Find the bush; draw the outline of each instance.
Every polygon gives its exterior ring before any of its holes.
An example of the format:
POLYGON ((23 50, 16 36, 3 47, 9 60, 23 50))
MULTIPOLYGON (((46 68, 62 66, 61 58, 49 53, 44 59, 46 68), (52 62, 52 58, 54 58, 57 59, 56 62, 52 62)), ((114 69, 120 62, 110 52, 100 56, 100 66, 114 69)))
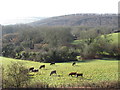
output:
POLYGON ((106 50, 107 53, 109 53, 109 56, 112 57, 118 57, 119 59, 120 55, 120 46, 116 44, 113 44, 109 45, 109 46, 106 50))
POLYGON ((92 44, 90 45, 86 45, 82 53, 82 57, 86 59, 91 59, 95 58, 96 53, 95 49, 92 44))
POLYGON ((11 62, 11 64, 4 68, 3 69, 3 88, 18 88, 25 87, 28 83, 29 79, 30 81, 29 73, 27 72, 29 72, 27 68, 25 68, 25 66, 23 64, 23 63, 18 62, 20 63, 16 62, 11 62))

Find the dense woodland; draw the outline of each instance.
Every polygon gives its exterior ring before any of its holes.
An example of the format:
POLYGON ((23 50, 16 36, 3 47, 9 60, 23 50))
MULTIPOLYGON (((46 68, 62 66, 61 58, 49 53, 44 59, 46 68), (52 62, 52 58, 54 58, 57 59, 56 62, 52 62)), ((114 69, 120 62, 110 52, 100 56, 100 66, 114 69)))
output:
MULTIPOLYGON (((117 26, 116 23, 113 22, 108 24, 106 19, 105 18, 101 18, 102 22, 105 22, 104 25, 102 25, 103 23, 101 25, 97 26, 93 24, 93 26, 87 25, 77 25, 79 24, 74 25, 68 24, 70 25, 51 25, 53 26, 47 25, 43 26, 39 25, 21 24, 17 25, 12 25, 2 26, 2 38, 3 44, 2 55, 6 57, 9 57, 19 59, 29 60, 41 62, 62 62, 78 60, 82 60, 100 58, 106 57, 113 58, 118 58, 118 57, 120 54, 120 49, 117 44, 113 44, 110 42, 114 41, 108 37, 111 37, 107 34, 114 33, 115 30, 117 30, 117 26)), ((107 15, 106 18, 110 18, 111 16, 107 15)), ((114 21, 116 20, 112 18, 110 20, 114 21)), ((83 22, 80 23, 84 23, 85 17, 83 21, 83 22)), ((112 22, 110 21, 108 20, 108 22, 112 22)), ((82 20, 81 17, 80 20, 82 20)), ((88 22, 89 23, 93 21, 88 22)), ((112 15, 115 16, 117 15, 112 15)), ((60 18, 62 17, 57 17, 60 18)))

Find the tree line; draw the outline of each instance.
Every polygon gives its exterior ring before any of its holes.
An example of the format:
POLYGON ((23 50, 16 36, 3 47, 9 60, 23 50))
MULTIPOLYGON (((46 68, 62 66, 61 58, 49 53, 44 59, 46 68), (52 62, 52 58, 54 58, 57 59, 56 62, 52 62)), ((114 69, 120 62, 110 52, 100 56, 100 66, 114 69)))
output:
POLYGON ((113 32, 116 28, 108 27, 97 27, 77 26, 42 26, 44 27, 37 26, 35 27, 27 25, 10 25, 8 26, 3 26, 3 34, 2 38, 3 43, 2 54, 3 56, 8 57, 20 59, 36 61, 41 62, 53 62, 51 61, 58 62, 64 62, 74 60, 90 59, 108 57, 112 57, 117 58, 119 55, 119 50, 118 45, 111 44, 112 41, 107 34, 109 34, 113 32), (76 41, 77 41, 78 39, 79 43, 72 43, 76 41), (76 57, 79 56, 79 59, 76 57), (103 35, 102 37, 100 36, 103 35))

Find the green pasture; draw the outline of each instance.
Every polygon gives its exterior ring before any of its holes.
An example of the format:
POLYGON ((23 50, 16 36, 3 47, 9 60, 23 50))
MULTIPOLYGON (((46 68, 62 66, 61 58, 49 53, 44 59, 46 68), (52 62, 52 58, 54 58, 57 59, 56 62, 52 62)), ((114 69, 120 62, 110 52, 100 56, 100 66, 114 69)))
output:
POLYGON ((13 62, 22 62, 28 69, 33 66, 34 67, 37 69, 39 69, 39 72, 30 72, 32 78, 30 83, 32 84, 38 82, 46 83, 50 85, 49 86, 59 87, 63 86, 67 87, 72 86, 76 87, 77 86, 82 86, 86 84, 103 82, 107 82, 118 81, 118 60, 90 60, 78 62, 77 63, 75 66, 71 66, 72 62, 61 63, 57 63, 54 65, 50 65, 50 63, 43 63, 30 61, 24 60, 19 60, 15 59, 7 58, 0 57, 0 63, 2 62, 4 68, 7 68, 7 65, 10 65, 12 61, 13 62), (83 78, 81 77, 73 77, 67 75, 71 72, 74 72, 83 73, 83 78), (51 76, 49 75, 52 70, 56 70, 57 71, 57 75, 53 75, 51 76), (46 68, 40 69, 39 68, 40 65, 46 65, 46 68))
POLYGON ((120 33, 113 33, 108 35, 111 36, 108 38, 113 40, 112 43, 118 44, 119 43, 120 44, 119 40, 120 34, 120 33))
MULTIPOLYGON (((110 37, 107 38, 113 41, 110 43, 115 44, 120 44, 119 40, 120 34, 120 33, 114 33, 106 35, 110 37)), ((81 42, 83 41, 81 40, 75 40, 71 43, 75 45, 82 43, 81 42)), ((103 36, 102 34, 101 38, 103 36)))

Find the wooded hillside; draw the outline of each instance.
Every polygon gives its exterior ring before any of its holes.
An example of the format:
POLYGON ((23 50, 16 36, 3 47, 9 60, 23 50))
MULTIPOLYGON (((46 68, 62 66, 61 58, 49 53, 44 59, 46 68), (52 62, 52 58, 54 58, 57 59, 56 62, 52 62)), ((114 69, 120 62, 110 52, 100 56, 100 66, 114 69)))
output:
POLYGON ((118 16, 115 14, 73 14, 69 15, 60 16, 56 17, 48 18, 42 20, 31 23, 29 24, 31 25, 35 26, 33 25, 40 26, 38 25, 43 26, 88 26, 92 27, 105 26, 109 26, 114 27, 118 25, 118 16))
MULTIPOLYGON (((108 57, 117 58, 119 55, 120 49, 117 44, 110 43, 116 38, 112 38, 112 33, 117 33, 117 23, 116 18, 117 20, 117 15, 103 15, 83 14, 80 14, 76 15, 71 15, 65 16, 55 17, 48 19, 46 19, 46 23, 51 23, 44 26, 37 24, 37 26, 32 24, 33 26, 26 24, 14 25, 2 26, 2 33, 3 39, 2 37, 3 44, 2 55, 6 57, 10 57, 20 59, 25 59, 34 61, 45 62, 59 62, 75 60, 90 59, 108 57), (60 24, 54 24, 53 20, 54 21, 56 21, 57 19, 60 24), (82 21, 80 25, 77 23, 75 24, 76 20, 77 22, 78 20, 82 21), (100 18, 100 17, 106 17, 104 18, 105 19, 101 18, 101 24, 98 18, 100 18), (66 20, 69 20, 63 25, 62 23, 66 20), (77 41, 80 41, 76 43, 78 44, 73 44, 77 41), (88 17, 90 18, 92 19, 88 19, 88 17), (79 55, 79 59, 77 58, 79 55), (60 21, 63 20, 63 22, 60 21)), ((45 21, 43 20, 44 21, 39 21, 41 22, 45 21)), ((118 40, 118 39, 119 38, 115 39, 118 40)))

